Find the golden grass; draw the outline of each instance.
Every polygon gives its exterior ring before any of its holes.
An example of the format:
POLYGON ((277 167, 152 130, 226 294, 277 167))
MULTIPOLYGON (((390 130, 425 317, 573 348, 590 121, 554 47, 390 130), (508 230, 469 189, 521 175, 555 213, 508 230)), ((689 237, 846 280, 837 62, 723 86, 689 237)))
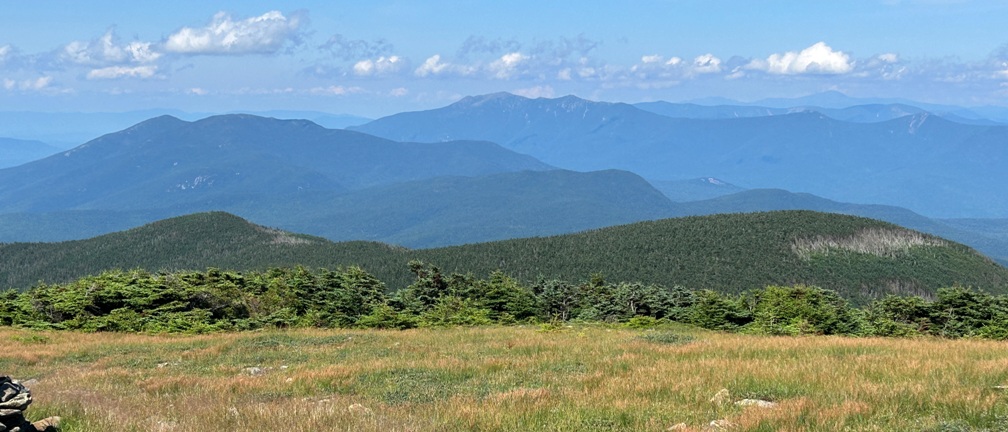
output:
POLYGON ((1002 430, 1008 426, 1008 393, 991 388, 1008 383, 1008 344, 993 341, 918 339, 912 340, 823 337, 763 337, 713 333, 683 328, 655 330, 693 334, 691 343, 663 344, 641 339, 642 332, 603 326, 586 326, 546 332, 534 328, 502 327, 398 331, 302 330, 186 336, 38 332, 1 328, 0 337, 7 342, 0 357, 0 371, 22 379, 37 378, 30 418, 59 414, 65 418, 66 431, 180 431, 231 430, 262 431, 447 431, 464 430, 555 431, 664 430, 683 422, 690 431, 706 430, 712 420, 727 420, 737 431, 817 431, 1002 430), (730 402, 746 397, 777 401, 776 408, 739 407, 730 402), (723 387, 732 393, 729 403, 718 405, 709 400, 723 387))

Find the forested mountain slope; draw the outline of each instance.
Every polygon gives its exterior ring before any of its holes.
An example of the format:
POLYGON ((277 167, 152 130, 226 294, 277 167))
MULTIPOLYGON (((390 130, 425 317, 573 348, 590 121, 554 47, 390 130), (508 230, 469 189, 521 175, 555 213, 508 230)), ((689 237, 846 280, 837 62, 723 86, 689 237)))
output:
POLYGON ((936 289, 957 284, 972 286, 994 293, 1008 293, 1008 270, 962 245, 870 219, 804 211, 789 211, 679 218, 632 224, 552 237, 528 238, 414 251, 368 242, 333 243, 316 237, 297 235, 261 227, 224 213, 207 213, 175 218, 131 230, 82 241, 50 244, 1 244, 0 285, 24 288, 40 280, 64 281, 110 268, 189 269, 216 267, 241 270, 301 264, 312 268, 360 265, 396 290, 411 283, 406 263, 415 258, 441 267, 444 271, 485 275, 498 269, 526 281, 542 278, 558 278, 575 281, 587 279, 596 273, 611 281, 634 281, 736 292, 772 284, 812 284, 836 290, 856 302, 888 293, 932 295, 936 289))

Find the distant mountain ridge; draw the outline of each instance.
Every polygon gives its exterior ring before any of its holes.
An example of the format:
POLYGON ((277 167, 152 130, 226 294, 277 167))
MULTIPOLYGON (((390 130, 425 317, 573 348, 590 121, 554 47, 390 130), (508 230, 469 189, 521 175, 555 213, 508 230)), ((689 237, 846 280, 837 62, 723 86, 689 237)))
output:
POLYGON ((949 121, 925 112, 885 121, 864 123, 838 121, 820 113, 802 112, 773 116, 730 119, 703 119, 673 118, 649 112, 630 105, 588 101, 574 97, 529 99, 512 95, 495 94, 482 97, 470 97, 440 109, 392 115, 352 129, 392 139, 436 142, 448 139, 485 139, 532 156, 552 165, 575 170, 624 169, 649 179, 672 180, 712 176, 746 188, 777 188, 810 193, 841 201, 875 203, 905 207, 933 217, 996 217, 1008 214, 1008 202, 999 198, 1008 193, 1008 125, 968 125, 949 121), (984 187, 977 187, 977 179, 984 179, 984 187))
MULTIPOLYGON (((886 121, 908 116, 928 113, 935 114, 915 106, 900 103, 855 105, 838 108, 828 108, 816 106, 790 106, 781 108, 755 105, 702 105, 690 103, 672 103, 661 101, 632 104, 636 107, 651 112, 673 118, 708 119, 725 119, 774 116, 806 112, 820 113, 833 119, 858 123, 868 123, 886 121)), ((981 125, 998 125, 996 121, 978 118, 968 118, 952 113, 942 113, 937 116, 959 123, 981 125)))
POLYGON ((49 143, 62 150, 71 148, 109 133, 116 132, 151 118, 168 115, 185 120, 192 121, 220 114, 246 114, 283 119, 306 119, 328 128, 344 128, 351 125, 363 124, 370 119, 359 116, 312 111, 298 111, 280 110, 218 113, 200 112, 187 112, 171 109, 149 109, 123 112, 45 112, 23 111, 0 111, 0 135, 27 140, 37 140, 49 143))
POLYGON ((488 142, 453 142, 426 144, 399 143, 350 131, 326 129, 305 120, 277 120, 248 115, 224 115, 189 123, 170 116, 155 117, 120 132, 106 135, 63 153, 17 167, 0 170, 0 213, 86 209, 131 210, 173 207, 191 208, 197 204, 213 207, 215 201, 250 193, 282 196, 308 190, 351 190, 384 184, 448 175, 478 175, 521 170, 544 170, 550 167, 528 156, 519 155, 488 142))
POLYGON ((0 169, 19 165, 57 153, 60 149, 40 141, 30 140, 24 140, 0 137, 0 169))

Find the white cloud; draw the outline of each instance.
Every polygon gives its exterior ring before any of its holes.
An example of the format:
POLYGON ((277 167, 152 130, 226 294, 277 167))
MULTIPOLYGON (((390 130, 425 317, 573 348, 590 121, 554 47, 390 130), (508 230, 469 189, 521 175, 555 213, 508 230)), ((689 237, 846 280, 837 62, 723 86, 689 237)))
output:
POLYGON ((190 94, 199 96, 203 96, 208 94, 208 91, 202 88, 196 87, 189 89, 188 92, 190 94))
POLYGON ((470 76, 478 70, 475 66, 461 65, 443 62, 440 55, 437 54, 430 57, 419 67, 415 69, 414 74, 420 77, 435 76, 449 74, 453 74, 461 76, 470 76))
POLYGON ((655 55, 645 55, 641 57, 641 62, 631 67, 629 72, 637 73, 639 77, 646 77, 652 74, 665 74, 670 71, 675 69, 682 63, 682 59, 674 56, 667 60, 661 55, 653 54, 655 55))
POLYGON ((641 61, 641 62, 645 64, 658 63, 662 62, 665 59, 661 56, 656 54, 657 55, 648 55, 642 56, 641 61))
POLYGON ((537 86, 528 88, 518 89, 515 90, 511 93, 521 96, 529 98, 553 98, 555 94, 554 90, 551 86, 545 85, 547 86, 537 86))
POLYGON ((492 62, 489 66, 489 70, 493 77, 500 79, 508 79, 516 74, 519 66, 530 58, 529 57, 519 52, 512 52, 503 55, 498 59, 492 62))
POLYGON ((799 52, 790 51, 780 54, 773 54, 765 60, 754 60, 747 65, 747 69, 761 70, 769 73, 789 75, 798 74, 843 74, 851 72, 854 67, 849 55, 841 51, 835 51, 823 42, 819 42, 799 52))
POLYGON ((159 52, 156 52, 152 47, 152 43, 148 42, 133 42, 127 45, 126 50, 131 58, 136 62, 145 63, 153 62, 159 59, 163 55, 159 52))
POLYGON ((119 43, 114 31, 110 29, 102 37, 89 41, 73 41, 64 46, 58 55, 61 60, 69 63, 94 66, 117 65, 132 63, 150 63, 159 59, 163 55, 156 50, 152 43, 136 41, 123 45, 119 43))
POLYGON ((884 63, 897 63, 899 60, 899 56, 894 53, 883 53, 885 54, 878 55, 877 58, 880 61, 884 63))
POLYGON ((4 63, 13 50, 13 49, 10 44, 6 45, 0 46, 0 64, 4 63))
POLYGON ((692 70, 696 73, 704 74, 709 73, 716 73, 722 70, 721 66, 722 60, 712 54, 708 53, 694 58, 692 70))
POLYGON ((382 56, 375 60, 368 59, 357 62, 353 67, 354 74, 361 76, 381 75, 398 72, 403 68, 404 62, 403 58, 394 55, 388 57, 382 56))
POLYGON ((304 21, 297 14, 287 18, 280 11, 271 11, 262 15, 237 21, 224 12, 218 12, 207 26, 198 28, 185 27, 170 35, 165 42, 166 51, 184 54, 209 54, 220 55, 265 54, 276 53, 289 43, 296 43, 300 38, 300 29, 304 21))
POLYGON ((421 66, 416 69, 414 73, 418 76, 423 77, 430 75, 438 75, 447 70, 450 65, 446 63, 441 62, 441 58, 439 54, 435 54, 427 59, 421 66))
POLYGON ((565 81, 569 81, 572 79, 571 72, 572 74, 572 69, 568 67, 560 70, 557 74, 557 79, 565 81))
POLYGON ((392 89, 389 93, 390 96, 397 97, 402 97, 408 95, 409 93, 408 89, 407 89, 403 87, 399 87, 399 88, 392 89))
POLYGON ((363 88, 355 86, 347 87, 340 85, 334 85, 326 87, 316 87, 311 89, 309 93, 317 95, 340 96, 362 93, 365 91, 363 88))
POLYGON ((157 70, 157 66, 150 65, 132 67, 126 66, 113 66, 91 70, 87 75, 87 79, 91 80, 100 79, 135 78, 150 78, 156 75, 157 70))
POLYGON ((52 76, 45 76, 34 79, 30 79, 18 81, 11 79, 4 79, 3 86, 6 90, 37 91, 46 90, 52 82, 52 76))

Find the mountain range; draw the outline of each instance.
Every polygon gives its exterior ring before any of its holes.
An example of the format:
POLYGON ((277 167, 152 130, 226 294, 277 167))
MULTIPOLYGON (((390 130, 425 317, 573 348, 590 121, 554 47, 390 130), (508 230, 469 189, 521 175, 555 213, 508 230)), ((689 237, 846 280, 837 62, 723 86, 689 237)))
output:
MULTIPOLYGON (((367 240, 424 248, 533 236, 548 236, 654 219, 719 213, 801 209, 857 215, 883 220, 965 243, 1004 263, 1008 263, 1008 220, 991 218, 932 218, 896 205, 850 203, 782 189, 754 187, 752 178, 738 182, 722 176, 698 175, 706 161, 737 159, 736 166, 780 165, 768 182, 823 185, 833 180, 840 191, 846 187, 840 174, 879 181, 878 188, 906 192, 905 201, 926 200, 955 193, 964 204, 1007 187, 990 170, 1002 163, 1001 126, 964 125, 916 109, 908 116, 868 123, 836 120, 818 112, 802 111, 735 119, 705 119, 703 110, 676 119, 628 105, 591 102, 575 98, 531 99, 505 94, 467 98, 441 110, 403 114, 365 124, 355 131, 328 129, 308 120, 282 120, 242 114, 213 116, 191 122, 161 115, 49 157, 0 170, 0 242, 79 240, 179 215, 212 210, 227 211, 261 224, 338 240, 367 240), (608 169, 580 172, 560 169, 514 149, 562 155, 576 152, 590 162, 607 155, 615 166, 622 159, 664 166, 665 176, 683 176, 675 180, 645 179, 633 171, 608 169), (658 147, 672 129, 702 141, 669 160, 670 150, 658 147), (716 139, 733 136, 743 142, 733 154, 718 154, 716 139), (358 132, 373 128, 398 128, 402 142, 358 132), (448 140, 472 134, 503 140, 512 150, 486 140, 448 140), (958 189, 969 175, 974 176, 972 192, 958 189), (870 171, 891 162, 885 176, 870 171), (936 189, 910 193, 923 183, 936 189), (657 146, 653 152, 640 150, 647 142, 657 146), (863 140, 883 148, 868 151, 863 140), (815 174, 803 161, 823 171, 815 174), (453 127, 459 134, 441 134, 453 127)), ((903 106, 866 106, 844 112, 894 113, 903 106)), ((997 208, 1006 204, 992 198, 985 205, 997 208)))
POLYGON ((553 99, 530 99, 508 93, 466 98, 440 109, 396 114, 351 129, 395 140, 430 142, 459 139, 488 140, 562 168, 584 171, 615 168, 634 172, 650 180, 677 180, 712 177, 746 188, 775 188, 811 193, 839 201, 884 204, 904 207, 932 217, 999 217, 1008 213, 1008 201, 1001 199, 1008 191, 1008 125, 981 125, 957 123, 925 111, 880 122, 863 123, 837 120, 819 112, 804 111, 779 115, 723 119, 668 117, 625 104, 588 101, 571 96, 553 99))
POLYGON ((522 170, 544 170, 550 167, 530 157, 516 154, 490 142, 452 142, 425 144, 398 143, 351 131, 327 129, 305 120, 279 120, 247 115, 226 115, 190 122, 167 116, 150 119, 120 132, 105 135, 66 152, 33 162, 0 171, 0 211, 6 213, 29 212, 34 213, 67 210, 136 210, 162 208, 196 209, 246 196, 290 196, 305 191, 346 191, 384 184, 448 175, 477 175, 522 170))
MULTIPOLYGON (((163 109, 152 109, 122 112, 46 112, 24 111, 0 111, 0 136, 32 141, 40 141, 62 150, 69 149, 106 134, 122 130, 149 119, 166 115, 186 120, 193 121, 219 114, 243 114, 241 113, 205 113, 163 109)), ((353 115, 308 111, 273 110, 257 112, 243 112, 248 114, 281 119, 306 119, 328 128, 338 129, 365 123, 371 119, 353 115)))

